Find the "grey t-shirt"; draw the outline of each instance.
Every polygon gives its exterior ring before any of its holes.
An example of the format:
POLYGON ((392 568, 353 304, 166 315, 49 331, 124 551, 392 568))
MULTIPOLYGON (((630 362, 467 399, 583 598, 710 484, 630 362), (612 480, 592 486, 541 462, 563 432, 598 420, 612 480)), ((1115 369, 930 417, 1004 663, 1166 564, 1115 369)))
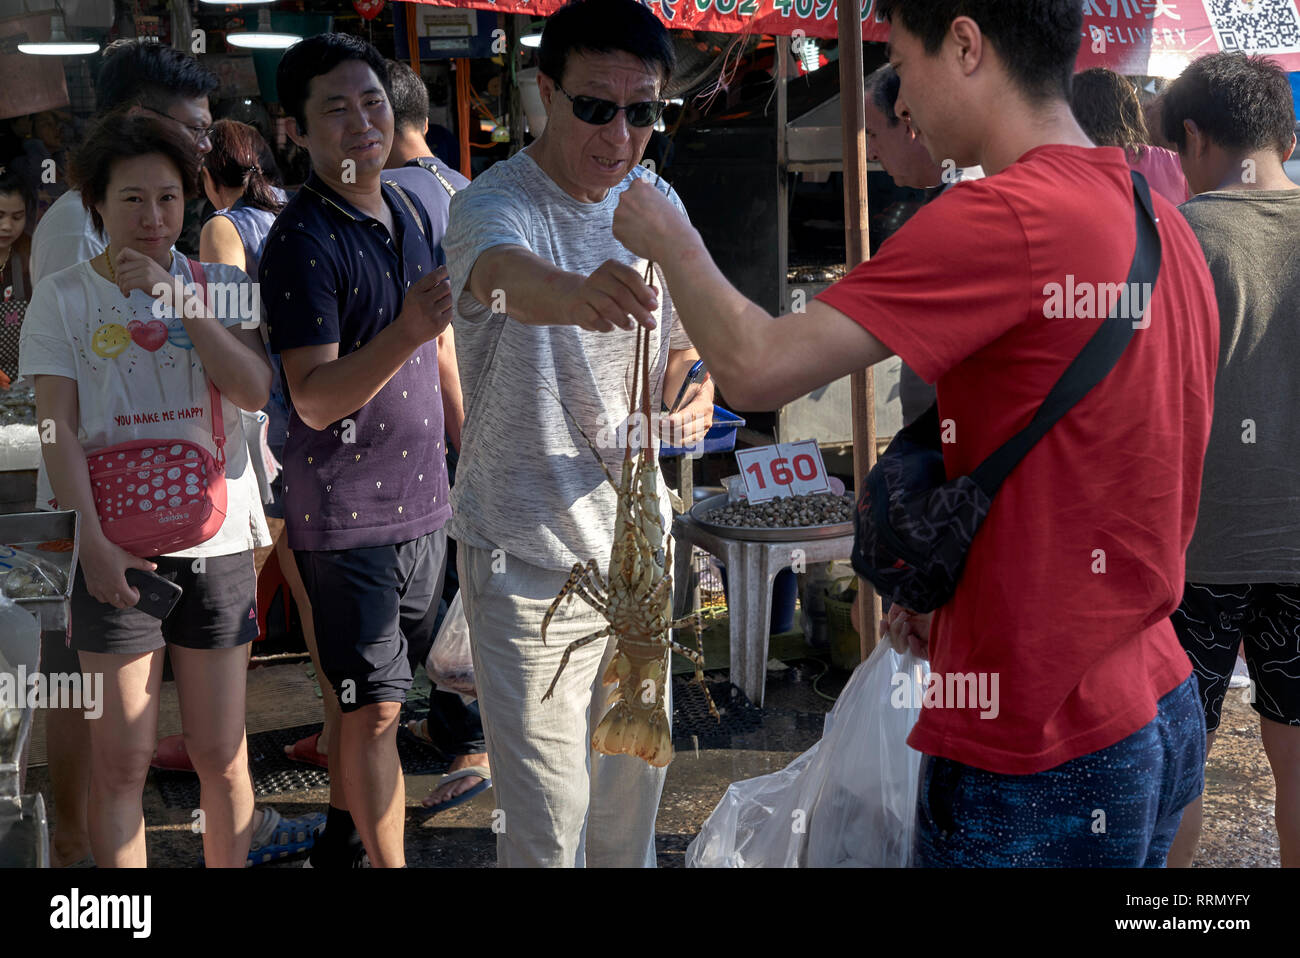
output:
POLYGON ((1186 559, 1186 580, 1204 583, 1300 583, 1300 370, 1295 363, 1300 351, 1300 191, 1236 191, 1202 193, 1179 207, 1204 249, 1214 282, 1220 314, 1220 358, 1215 387, 1213 424, 1205 460, 1198 520, 1186 559))
MULTIPOLYGON (((645 272, 646 260, 637 258, 613 238, 611 228, 618 197, 636 178, 655 179, 640 165, 597 204, 573 199, 548 177, 526 152, 492 166, 452 199, 449 226, 443 243, 452 285, 456 345, 466 416, 452 504, 451 536, 480 548, 499 548, 538 567, 559 570, 595 558, 604 568, 613 542, 616 496, 575 424, 590 438, 615 479, 619 478, 625 443, 616 441, 637 400, 631 382, 636 335, 633 331, 589 332, 574 326, 539 327, 526 325, 500 314, 477 302, 465 284, 480 253, 500 245, 521 245, 563 269, 587 275, 611 258, 645 272), (574 419, 566 416, 556 392, 574 419)), ((671 296, 659 274, 660 303, 651 342, 651 405, 658 412, 669 349, 692 348, 674 314, 671 296)), ((663 181, 658 187, 685 213, 676 193, 663 181)), ((668 515, 666 494, 661 480, 661 512, 668 515)))

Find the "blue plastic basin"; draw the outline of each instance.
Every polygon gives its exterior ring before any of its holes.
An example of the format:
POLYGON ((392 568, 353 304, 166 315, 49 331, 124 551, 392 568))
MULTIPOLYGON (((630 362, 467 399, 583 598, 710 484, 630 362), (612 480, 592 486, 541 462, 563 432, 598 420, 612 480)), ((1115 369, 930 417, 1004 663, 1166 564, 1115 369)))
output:
POLYGON ((723 408, 715 405, 713 423, 702 442, 690 447, 660 446, 660 458, 670 458, 689 454, 701 454, 734 451, 737 430, 746 424, 746 420, 723 408))

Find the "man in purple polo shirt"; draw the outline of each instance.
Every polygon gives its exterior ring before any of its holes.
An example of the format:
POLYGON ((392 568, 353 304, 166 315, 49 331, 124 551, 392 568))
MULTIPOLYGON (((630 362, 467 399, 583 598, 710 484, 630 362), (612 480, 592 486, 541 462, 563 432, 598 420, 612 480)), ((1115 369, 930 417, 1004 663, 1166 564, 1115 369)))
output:
POLYGON ((285 522, 317 620, 317 641, 322 667, 339 697, 343 720, 338 747, 330 749, 331 795, 326 831, 313 850, 311 867, 357 866, 403 867, 404 786, 396 745, 397 720, 417 662, 428 651, 442 587, 449 506, 436 340, 450 320, 450 289, 427 241, 432 226, 424 209, 380 179, 394 137, 386 64, 374 47, 351 35, 327 34, 306 39, 286 52, 276 75, 282 105, 297 124, 290 137, 311 155, 313 174, 278 217, 262 255, 260 275, 272 347, 281 354, 291 413, 284 459, 285 522))

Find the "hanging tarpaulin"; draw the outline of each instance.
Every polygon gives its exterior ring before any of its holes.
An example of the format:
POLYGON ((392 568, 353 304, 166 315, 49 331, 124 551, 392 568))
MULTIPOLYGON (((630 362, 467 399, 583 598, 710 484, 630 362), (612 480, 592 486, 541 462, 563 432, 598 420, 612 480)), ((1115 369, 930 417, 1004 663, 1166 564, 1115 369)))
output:
MULTIPOLYGON (((1105 66, 1125 74, 1176 76, 1188 62, 1207 53, 1239 50, 1273 56, 1288 70, 1300 70, 1300 11, 1295 0, 1084 0, 1084 30, 1077 68, 1105 66)), ((801 30, 808 37, 833 38, 838 30, 836 0, 650 0, 647 4, 670 29, 790 36, 801 30)), ((564 6, 567 0, 414 0, 436 6, 484 9, 544 18, 564 6)), ((888 24, 877 20, 875 0, 863 0, 863 39, 882 42, 888 37, 888 24)))
MULTIPOLYGON (((649 0, 641 0, 671 29, 684 29, 711 32, 790 36, 800 30, 808 37, 832 38, 837 35, 837 0, 649 0)), ((485 9, 503 13, 526 14, 539 19, 549 16, 567 4, 570 0, 413 0, 419 3, 437 6, 485 9)), ((862 19, 864 40, 885 41, 889 26, 872 15, 875 5, 874 0, 864 0, 862 19)))

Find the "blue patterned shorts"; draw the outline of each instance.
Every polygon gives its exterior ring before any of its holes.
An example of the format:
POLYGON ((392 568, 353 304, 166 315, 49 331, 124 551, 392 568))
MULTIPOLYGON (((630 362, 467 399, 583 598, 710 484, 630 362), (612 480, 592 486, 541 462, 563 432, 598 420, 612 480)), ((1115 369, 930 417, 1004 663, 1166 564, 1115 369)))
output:
POLYGON ((922 758, 913 863, 917 867, 1162 867, 1186 806, 1203 792, 1206 753, 1204 719, 1194 674, 1159 701, 1157 715, 1148 725, 1113 745, 1032 775, 1009 775, 990 772, 947 759, 927 755, 922 758))

